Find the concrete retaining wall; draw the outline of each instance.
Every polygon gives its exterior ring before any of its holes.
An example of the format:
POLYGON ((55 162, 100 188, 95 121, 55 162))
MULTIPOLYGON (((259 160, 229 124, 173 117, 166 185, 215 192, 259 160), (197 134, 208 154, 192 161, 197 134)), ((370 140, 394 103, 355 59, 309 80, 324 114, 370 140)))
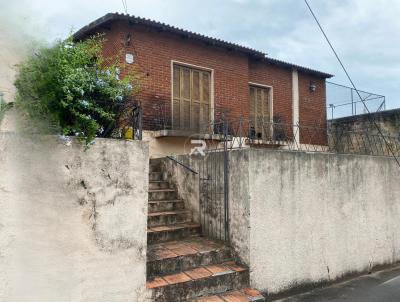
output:
POLYGON ((400 138, 400 108, 391 110, 376 112, 369 114, 364 114, 346 117, 330 120, 329 124, 332 129, 342 129, 346 131, 369 131, 367 133, 378 134, 378 132, 371 120, 372 119, 377 123, 381 130, 386 136, 390 136, 400 138))
MULTIPOLYGON (((232 236, 241 238, 234 240, 236 248, 250 267, 251 273, 251 285, 270 294, 279 293, 300 286, 335 280, 343 277, 348 274, 366 272, 373 267, 400 261, 400 169, 392 159, 383 157, 296 153, 252 149, 231 152, 231 168, 241 178, 231 175, 230 194, 234 209, 244 208, 242 212, 244 220, 231 222, 232 236), (248 186, 243 185, 244 178, 248 178, 248 186), (241 187, 240 196, 234 193, 241 187)), ((237 211, 230 214, 239 218, 237 211)))
POLYGON ((148 147, 147 143, 99 139, 86 151, 74 140, 69 147, 52 137, 31 138, 2 133, 0 140, 0 300, 12 302, 29 301, 36 302, 55 301, 59 302, 82 301, 104 302, 117 301, 144 301, 146 293, 146 243, 148 168, 148 147))

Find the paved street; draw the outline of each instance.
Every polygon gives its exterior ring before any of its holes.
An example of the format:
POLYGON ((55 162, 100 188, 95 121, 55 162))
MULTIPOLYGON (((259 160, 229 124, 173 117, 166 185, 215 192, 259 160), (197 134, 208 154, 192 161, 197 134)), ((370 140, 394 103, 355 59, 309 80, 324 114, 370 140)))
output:
POLYGON ((390 269, 354 279, 322 289, 314 290, 307 293, 275 301, 276 302, 323 302, 327 301, 338 302, 398 302, 400 301, 400 266, 398 266, 390 269))

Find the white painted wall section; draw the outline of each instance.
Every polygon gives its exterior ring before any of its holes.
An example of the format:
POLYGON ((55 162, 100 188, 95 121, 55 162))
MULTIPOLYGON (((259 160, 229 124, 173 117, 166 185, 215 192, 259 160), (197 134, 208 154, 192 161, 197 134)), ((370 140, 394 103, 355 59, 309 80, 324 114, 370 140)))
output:
POLYGON ((300 123, 299 112, 299 101, 300 103, 299 94, 299 77, 297 69, 293 69, 292 74, 292 116, 293 132, 295 133, 295 137, 297 142, 300 142, 300 133, 298 127, 295 126, 300 123))

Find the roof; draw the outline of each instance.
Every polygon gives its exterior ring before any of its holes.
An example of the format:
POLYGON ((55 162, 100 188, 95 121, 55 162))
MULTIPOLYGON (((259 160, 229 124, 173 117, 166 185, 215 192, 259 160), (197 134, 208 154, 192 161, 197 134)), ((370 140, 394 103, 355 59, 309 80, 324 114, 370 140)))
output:
POLYGON ((234 50, 249 56, 249 57, 285 68, 294 69, 320 77, 325 78, 331 78, 333 75, 301 66, 282 61, 268 57, 266 53, 247 47, 238 44, 207 36, 179 28, 149 19, 138 17, 126 14, 114 13, 109 13, 85 26, 75 33, 73 36, 75 40, 81 40, 97 31, 100 27, 105 26, 114 21, 126 21, 132 24, 137 24, 147 26, 162 31, 174 33, 185 37, 191 39, 204 42, 210 45, 225 48, 230 50, 234 50))

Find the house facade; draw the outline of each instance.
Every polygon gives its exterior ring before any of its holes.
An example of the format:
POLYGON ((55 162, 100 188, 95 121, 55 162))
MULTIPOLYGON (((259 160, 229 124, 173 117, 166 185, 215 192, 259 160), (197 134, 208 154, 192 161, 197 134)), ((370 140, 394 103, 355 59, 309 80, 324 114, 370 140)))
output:
MULTIPOLYGON (((143 110, 143 128, 148 135, 163 141, 164 145, 175 144, 191 133, 205 132, 208 124, 221 119, 235 120, 242 119, 249 122, 254 132, 260 135, 264 123, 281 123, 287 125, 297 125, 326 127, 326 97, 325 80, 333 75, 270 58, 265 54, 256 50, 184 30, 154 21, 121 14, 108 14, 77 31, 75 39, 80 40, 97 33, 103 33, 105 38, 104 51, 105 56, 114 56, 118 53, 126 67, 122 74, 130 70, 139 73, 141 90, 135 101, 139 102, 143 110)), ((293 131, 292 136, 300 135, 302 131, 293 131)))

